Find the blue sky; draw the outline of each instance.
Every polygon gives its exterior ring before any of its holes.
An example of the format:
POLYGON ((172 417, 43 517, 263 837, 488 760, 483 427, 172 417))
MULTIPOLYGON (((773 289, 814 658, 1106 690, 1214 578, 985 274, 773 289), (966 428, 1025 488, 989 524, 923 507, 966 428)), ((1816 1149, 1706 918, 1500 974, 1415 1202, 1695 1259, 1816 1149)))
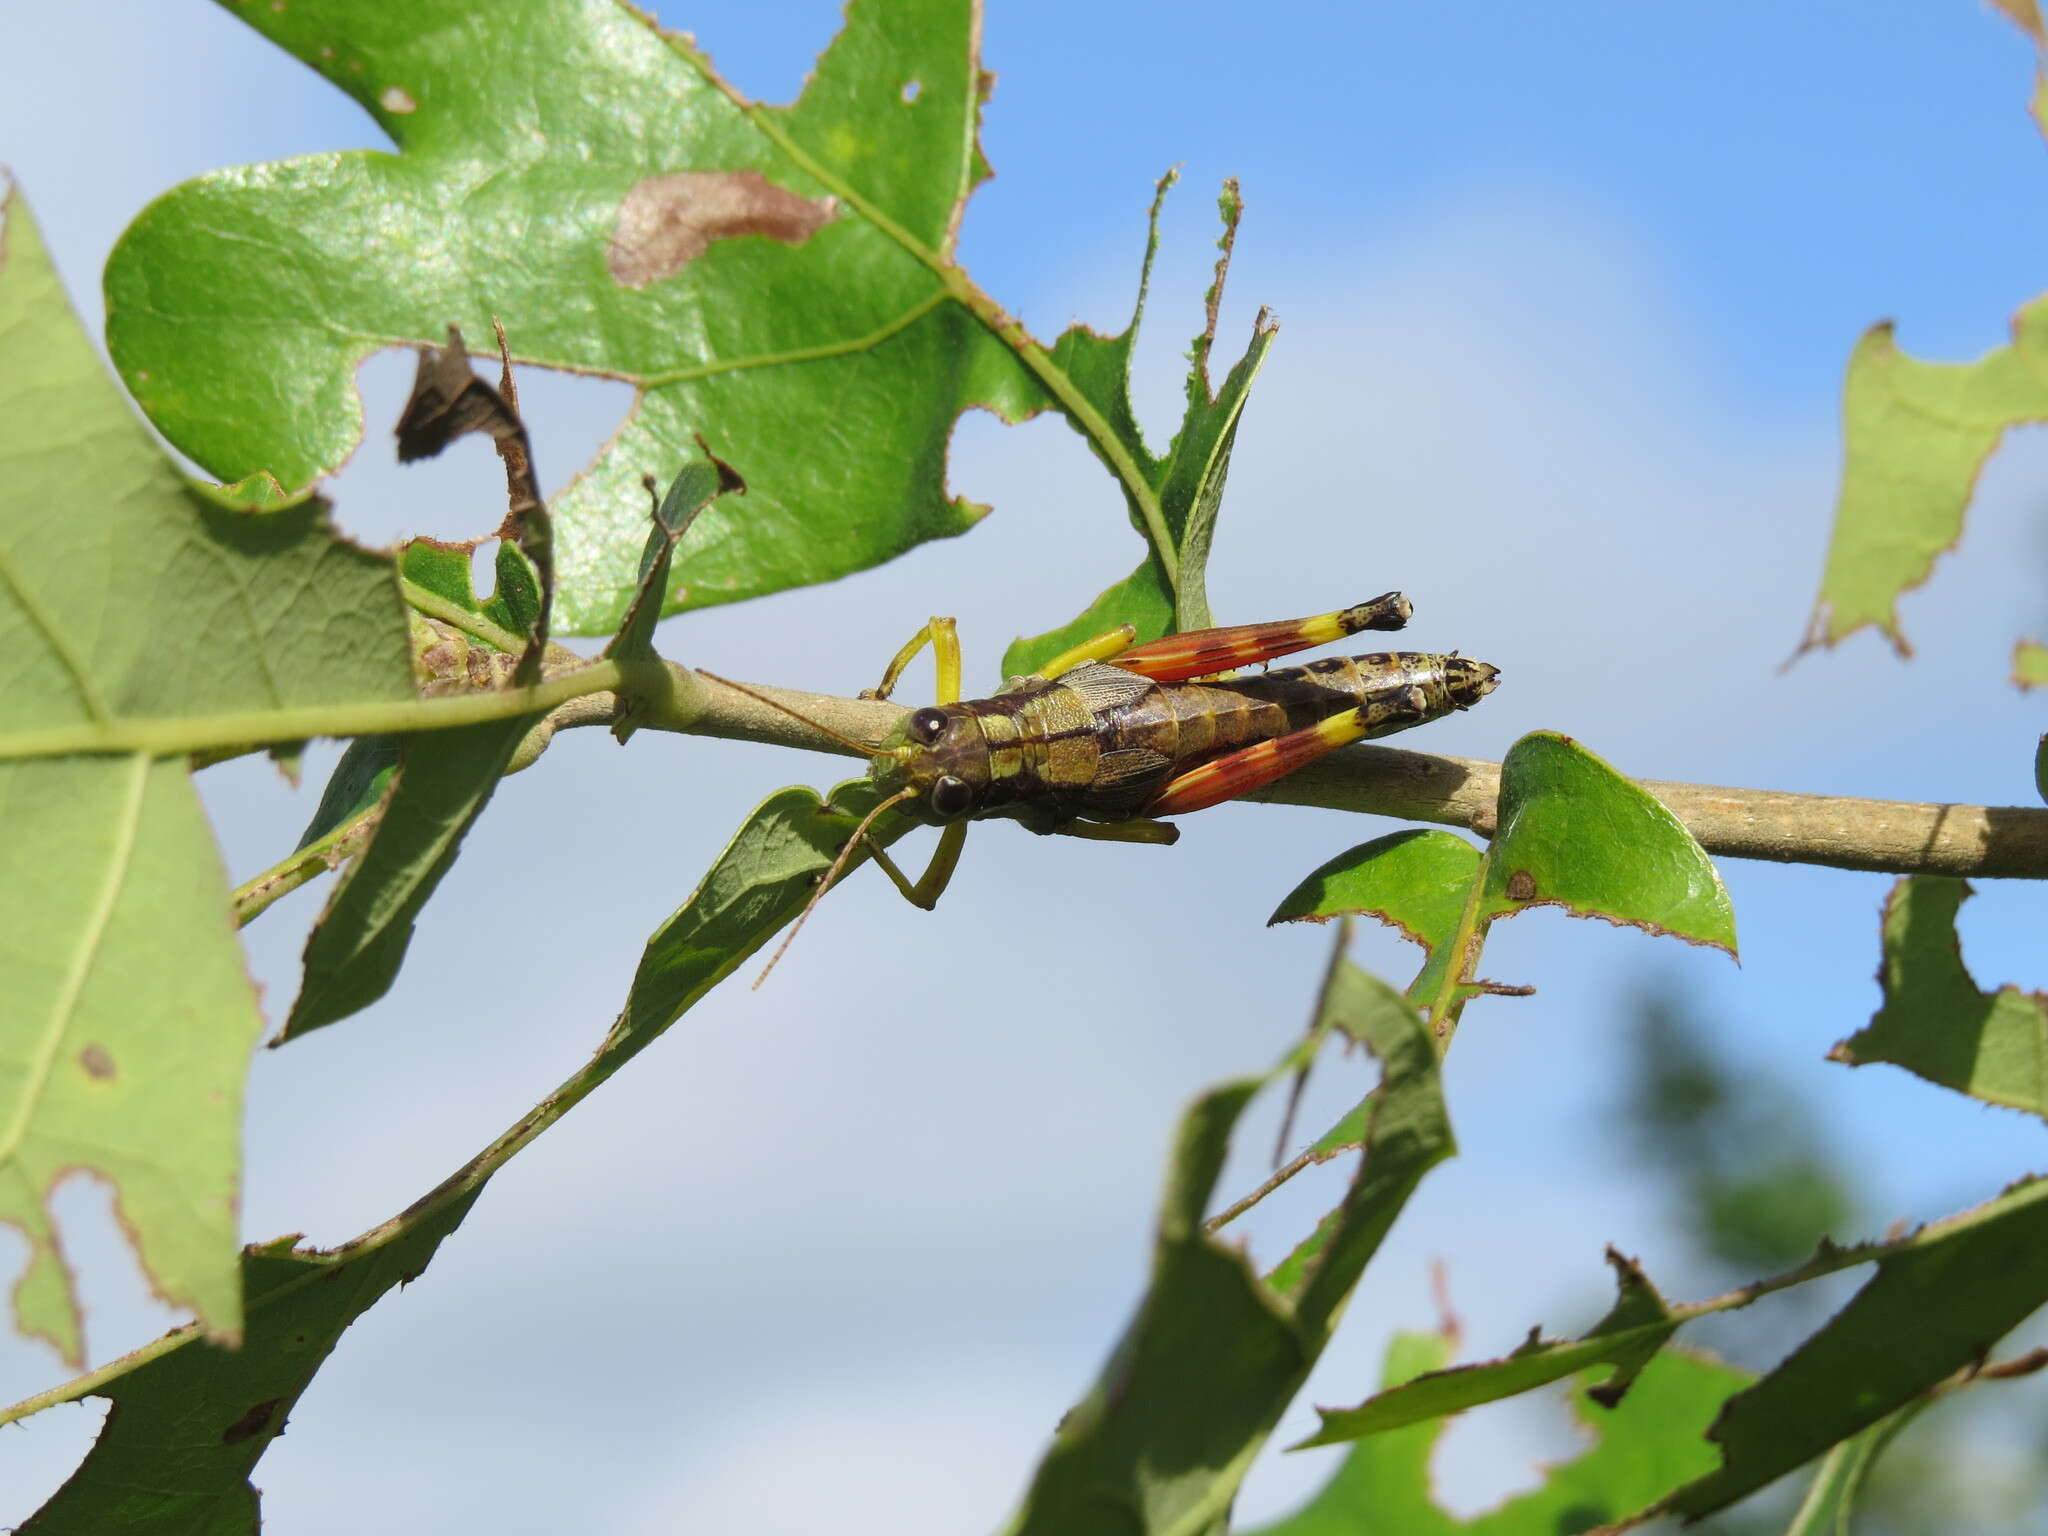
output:
MULTIPOLYGON (((1000 76, 984 137, 998 174, 970 207, 961 249, 975 278, 1040 332, 1127 315, 1153 178, 1180 162, 1138 387, 1163 442, 1211 253, 1214 184, 1239 175, 1249 206, 1220 345, 1233 355, 1262 301, 1285 326, 1243 426, 1211 586, 1226 620, 1316 611, 1399 584, 1417 603, 1416 645, 1464 649, 1504 667, 1501 693, 1413 745, 1496 758, 1525 729, 1562 728, 1640 777, 2025 804, 2041 709, 2003 682, 2011 639, 2048 629, 2040 516, 2048 459, 2023 437, 1993 464, 1962 549, 1903 609, 1920 656, 1902 665, 1868 636, 1779 673, 1805 625, 1830 520, 1842 363, 1861 328, 1889 315, 1921 355, 1966 358, 2002 341, 2009 312, 2048 284, 2048 191, 2025 42, 1984 5, 1460 6, 1134 6, 995 6, 985 56, 1000 76)), ((1224 807, 1192 820, 1176 850, 1050 846, 1003 827, 978 829, 949 900, 926 916, 865 879, 825 906, 767 990, 719 995, 501 1177, 428 1275, 353 1329, 258 1474, 279 1530, 353 1530, 352 1494, 373 1483, 417 1530, 865 1530, 938 1533, 993 1526, 1130 1307, 1171 1119, 1201 1084, 1267 1063, 1301 1025, 1325 939, 1260 925, 1301 873, 1388 824, 1282 808, 1224 807), (1012 1012, 954 1007, 1000 957, 1046 955, 1047 994, 1012 1012), (1076 958, 1075 935, 1115 925, 1126 947, 1076 958)), ((1887 1068, 1850 1073, 1820 1057, 1869 1016, 1882 876, 1728 863, 1745 963, 1542 912, 1501 927, 1486 969, 1539 995, 1475 1008, 1447 1068, 1462 1158, 1427 1182, 1362 1291, 1310 1400, 1362 1396, 1390 1329, 1430 1324, 1429 1266, 1441 1258, 1475 1353, 1596 1314, 1610 1239, 1688 1295, 1681 1242, 1611 1135, 1629 987, 1656 977, 1708 1012, 1737 1063, 1802 1087, 1876 1193, 1876 1224, 1950 1211, 2043 1164, 2040 1126, 1959 1102, 1887 1068)), ((580 734, 504 789, 427 921, 403 986, 375 1012, 255 1064, 247 1233, 338 1240, 400 1208, 576 1065, 609 1020, 641 944, 765 791, 839 766, 741 745, 580 734), (508 959, 490 922, 514 890, 538 893, 546 941, 508 959)), ((88 314, 107 247, 145 199, 206 168, 379 140, 350 102, 198 0, 75 8, 0 1, 0 141, 88 314)), ((668 653, 731 675, 850 692, 935 605, 960 615, 972 676, 988 678, 1007 639, 1060 621, 1136 558, 1115 494, 1064 427, 970 418, 957 431, 954 486, 998 508, 974 534, 848 582, 671 622, 668 653)), ((331 487, 342 524, 367 538, 492 526, 495 471, 482 448, 400 473, 365 450, 331 487)), ((747 90, 786 99, 836 22, 833 5, 663 5, 747 90)), ((70 1185, 59 1205, 86 1276, 95 1360, 160 1331, 93 1186, 70 1185)), ((236 878, 274 859, 307 813, 259 764, 206 776, 236 878)), ((1964 912, 1965 949, 1981 980, 2040 984, 2041 892, 1990 882, 1964 912)), ((533 376, 524 386, 546 478, 566 480, 627 406, 623 389, 533 376)), ((1513 1481, 1509 1452, 1557 1438, 1539 1410, 1461 1424, 1438 1476, 1466 1509, 1513 1481)), ((0 1440, 18 1520, 90 1438, 98 1408, 59 1410, 0 1440)), ((252 967, 280 1010, 318 897, 302 894, 251 929, 252 967)), ((1274 1458, 1253 1473, 1246 1514, 1275 1514, 1323 1475, 1320 1457, 1274 1458)), ((396 412, 410 364, 387 356, 363 373, 372 424, 396 412)), ((46 1352, 1 1345, 8 1398, 58 1379, 46 1352)), ((1360 957, 1398 978, 1414 963, 1390 937, 1366 935, 1360 957)), ((1312 1213, 1299 1201, 1257 1228, 1271 1253, 1312 1213)), ((1364 1083, 1324 1072, 1325 1116, 1364 1083)))

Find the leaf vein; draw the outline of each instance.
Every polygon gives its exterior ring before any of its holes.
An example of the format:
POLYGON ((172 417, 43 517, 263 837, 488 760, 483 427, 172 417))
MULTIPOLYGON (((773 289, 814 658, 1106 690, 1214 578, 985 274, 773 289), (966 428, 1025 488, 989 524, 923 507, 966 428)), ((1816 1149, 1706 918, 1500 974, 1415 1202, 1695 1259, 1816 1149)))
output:
POLYGON ((24 580, 4 547, 0 547, 0 581, 4 581, 19 605, 71 678, 85 709, 94 720, 103 723, 111 722, 112 713, 100 695, 83 658, 74 652, 57 623, 55 615, 45 608, 39 598, 24 580))
POLYGON ((106 877, 85 924, 32 1061, 9 1126, 0 1136, 0 1165, 12 1161, 22 1145, 96 957, 105 938, 130 869, 139 833, 151 764, 149 756, 139 753, 129 759, 130 774, 116 823, 114 846, 106 877))

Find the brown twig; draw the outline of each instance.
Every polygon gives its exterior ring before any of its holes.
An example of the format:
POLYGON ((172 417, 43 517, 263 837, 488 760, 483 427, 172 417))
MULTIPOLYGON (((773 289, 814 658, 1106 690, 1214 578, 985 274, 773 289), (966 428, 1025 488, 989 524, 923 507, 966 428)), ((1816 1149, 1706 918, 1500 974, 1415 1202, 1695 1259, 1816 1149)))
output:
MULTIPOLYGON (((1917 803, 1648 780, 1641 785, 1672 809, 1711 855, 1871 871, 1976 877, 2048 878, 2048 809, 1917 803)), ((1487 836, 1493 833, 1500 764, 1361 744, 1342 749, 1247 797, 1252 800, 1362 812, 1462 828, 1487 836)), ((743 694, 703 680, 701 711, 665 729, 845 754, 850 750, 743 694)), ((749 685, 825 727, 866 743, 878 743, 903 712, 891 704, 749 685)))

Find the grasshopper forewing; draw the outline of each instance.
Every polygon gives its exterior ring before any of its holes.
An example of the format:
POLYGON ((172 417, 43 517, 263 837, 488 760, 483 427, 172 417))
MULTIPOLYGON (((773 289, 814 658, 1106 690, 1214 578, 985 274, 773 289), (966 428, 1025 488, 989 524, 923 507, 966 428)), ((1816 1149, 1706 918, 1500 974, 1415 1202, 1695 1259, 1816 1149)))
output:
POLYGON ((1172 843, 1178 831, 1158 818, 1199 810, 1266 785, 1342 745, 1403 730, 1473 706, 1496 686, 1497 668, 1453 653, 1379 652, 1230 677, 1217 675, 1367 630, 1399 630, 1413 614, 1407 598, 1395 591, 1353 607, 1305 619, 1193 631, 1136 646, 1128 625, 1076 647, 986 699, 960 700, 960 653, 953 619, 933 618, 892 660, 873 698, 887 698, 906 668, 927 643, 934 649, 939 702, 910 712, 879 748, 865 748, 882 799, 845 845, 796 927, 836 879, 854 847, 861 843, 905 898, 922 907, 933 907, 957 865, 968 821, 1006 816, 1037 832, 1122 841, 1172 843), (912 883, 868 832, 889 811, 945 829, 924 875, 912 883))

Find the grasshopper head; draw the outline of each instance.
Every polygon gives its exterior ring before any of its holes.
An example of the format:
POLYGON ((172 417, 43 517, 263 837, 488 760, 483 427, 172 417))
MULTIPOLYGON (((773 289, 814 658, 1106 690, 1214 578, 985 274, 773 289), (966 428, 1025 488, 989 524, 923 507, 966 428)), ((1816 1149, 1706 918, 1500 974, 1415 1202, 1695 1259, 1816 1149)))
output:
POLYGON ((932 705, 911 712, 884 742, 871 765, 870 776, 885 794, 914 790, 916 801, 906 803, 904 811, 929 821, 947 823, 971 816, 980 808, 988 778, 988 748, 971 715, 932 705))

